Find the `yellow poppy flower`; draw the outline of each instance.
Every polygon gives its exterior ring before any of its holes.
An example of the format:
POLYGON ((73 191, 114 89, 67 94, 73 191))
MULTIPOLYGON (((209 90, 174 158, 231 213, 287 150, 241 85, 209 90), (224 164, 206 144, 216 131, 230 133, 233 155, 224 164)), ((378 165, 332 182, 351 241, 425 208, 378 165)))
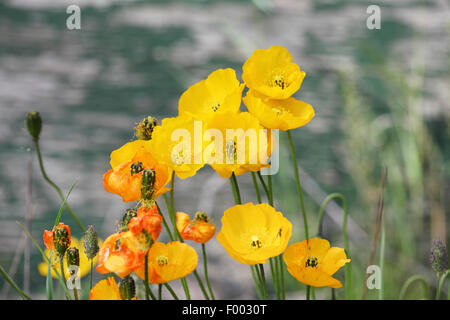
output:
POLYGON ((207 120, 212 114, 227 111, 237 113, 240 107, 242 92, 244 88, 244 84, 240 84, 233 69, 228 68, 217 70, 211 73, 206 80, 203 80, 193 85, 186 91, 182 94, 179 100, 179 115, 186 115, 201 120, 207 120))
POLYGON ((291 275, 295 277, 298 281, 311 286, 317 287, 321 287, 325 286, 333 288, 338 288, 342 287, 341 282, 331 276, 340 268, 350 261, 347 257, 343 248, 335 247, 330 247, 329 241, 325 239, 313 238, 308 241, 297 242, 291 245, 287 248, 284 254, 284 260, 291 275))
MULTIPOLYGON (((184 277, 194 271, 197 265, 198 260, 198 256, 195 249, 184 243, 178 241, 174 241, 167 244, 159 242, 154 243, 150 249, 148 255, 148 282, 156 284, 161 284, 184 277)), ((134 271, 141 279, 145 280, 145 267, 144 265, 134 271)))
MULTIPOLYGON (((120 291, 119 287, 113 277, 107 277, 109 278, 99 281, 91 290, 89 296, 89 300, 123 300, 120 291)), ((134 297, 130 300, 137 300, 137 297, 134 297)))
POLYGON ((157 160, 173 169, 179 178, 184 179, 195 175, 198 170, 204 166, 202 154, 202 145, 201 140, 203 135, 201 122, 194 123, 194 119, 188 116, 180 116, 172 118, 167 118, 163 119, 161 125, 155 127, 152 136, 152 140, 149 141, 151 149, 157 160), (196 139, 199 139, 198 144, 196 139), (197 124, 199 129, 197 131, 197 124))
POLYGON ((291 97, 283 100, 274 100, 260 94, 253 90, 249 90, 247 94, 243 99, 244 103, 251 114, 255 116, 261 123, 266 128, 283 130, 284 131, 300 127, 306 124, 314 117, 315 113, 311 105, 291 97))
POLYGON ((169 167, 156 161, 150 150, 150 141, 137 140, 128 143, 111 153, 111 160, 110 162, 112 169, 104 174, 103 181, 106 191, 120 195, 124 202, 137 201, 142 198, 141 188, 142 184, 142 172, 146 169, 153 169, 155 172, 155 180, 153 198, 156 198, 169 190, 165 186, 171 179, 172 170, 169 167))
POLYGON ((248 203, 243 205, 237 205, 226 210, 222 219, 222 230, 217 234, 217 239, 222 245, 231 257, 244 264, 254 265, 267 262, 267 259, 281 254, 286 248, 292 232, 292 225, 282 214, 266 203, 254 205, 253 203, 248 203))
POLYGON ((267 161, 271 153, 271 137, 270 130, 265 129, 254 116, 247 112, 236 113, 228 112, 214 115, 207 124, 207 130, 204 137, 205 151, 204 149, 205 159, 222 178, 230 178, 233 172, 237 176, 250 171, 258 171, 265 167, 268 167, 267 161), (206 142, 210 137, 212 142, 206 142))
MULTIPOLYGON (((77 238, 71 237, 71 247, 76 247, 79 251, 80 262, 79 269, 79 276, 83 277, 90 272, 90 261, 84 252, 83 241, 79 241, 77 238)), ((41 262, 38 266, 39 273, 43 276, 47 275, 48 266, 48 262, 41 262)), ((52 266, 54 266, 59 273, 60 271, 60 264, 58 256, 55 251, 52 255, 52 266)), ((64 271, 66 279, 70 277, 70 273, 68 269, 67 263, 67 259, 65 258, 63 259, 64 267, 64 271)), ((52 267, 51 272, 53 278, 58 278, 55 272, 52 267)), ((46 248, 45 253, 49 257, 50 250, 46 248)), ((94 267, 97 261, 97 256, 93 259, 94 267)), ((99 245, 101 245, 101 240, 99 240, 99 245)))
POLYGON ((296 92, 300 87, 305 76, 305 72, 301 71, 299 66, 292 62, 292 56, 286 48, 279 46, 273 46, 268 49, 259 49, 255 50, 250 58, 243 64, 243 73, 242 78, 247 87, 273 99, 286 99, 296 92))

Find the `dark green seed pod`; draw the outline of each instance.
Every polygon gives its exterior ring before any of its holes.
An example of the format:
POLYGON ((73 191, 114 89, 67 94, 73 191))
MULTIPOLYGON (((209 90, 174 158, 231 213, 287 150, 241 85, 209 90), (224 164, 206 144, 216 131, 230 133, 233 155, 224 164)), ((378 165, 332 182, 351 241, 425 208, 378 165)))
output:
POLYGON ((79 250, 77 248, 73 247, 68 249, 66 254, 67 262, 68 266, 73 266, 71 265, 79 266, 80 262, 79 254, 79 250))
POLYGON ((434 271, 438 273, 442 273, 448 269, 448 258, 445 244, 440 240, 436 239, 433 242, 430 252, 430 263, 434 271))
POLYGON ((122 300, 129 300, 133 299, 136 295, 136 288, 134 279, 130 276, 127 276, 119 281, 119 289, 122 300))
POLYGON ((153 131, 155 127, 159 125, 159 124, 156 118, 149 116, 145 118, 135 127, 135 135, 137 139, 142 140, 151 140, 153 131))
POLYGON ((30 134, 33 138, 34 140, 38 140, 42 127, 42 121, 39 112, 33 111, 32 111, 27 114, 26 118, 26 122, 27 128, 30 134))
POLYGON ((145 200, 151 200, 154 192, 154 187, 156 175, 154 170, 152 169, 147 169, 143 171, 142 185, 141 188, 142 199, 145 200))
POLYGON ((132 218, 137 216, 137 211, 133 209, 127 209, 119 225, 118 230, 120 232, 124 232, 128 231, 128 225, 130 221, 132 218))
POLYGON ((66 251, 70 245, 70 235, 66 228, 62 227, 56 227, 55 231, 54 232, 54 243, 55 249, 61 258, 62 257, 63 257, 66 251))
POLYGON ((95 228, 93 225, 89 225, 85 233, 84 241, 83 244, 85 249, 85 253, 88 258, 89 259, 93 259, 97 254, 99 250, 97 233, 95 228))

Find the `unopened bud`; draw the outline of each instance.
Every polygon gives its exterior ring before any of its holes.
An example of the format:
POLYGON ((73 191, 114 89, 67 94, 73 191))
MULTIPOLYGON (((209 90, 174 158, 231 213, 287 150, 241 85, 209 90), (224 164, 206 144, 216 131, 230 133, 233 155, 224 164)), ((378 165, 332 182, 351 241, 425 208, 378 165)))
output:
POLYGON ((448 258, 445 244, 440 240, 436 238, 433 242, 430 252, 430 263, 434 271, 438 273, 442 273, 448 269, 448 258))
POLYGON ((135 136, 140 140, 151 140, 152 138, 152 134, 155 127, 159 125, 159 124, 156 118, 149 116, 148 116, 139 123, 135 128, 135 136))
POLYGON ((79 266, 80 264, 79 251, 77 248, 73 247, 68 249, 66 255, 67 261, 67 265, 70 266, 74 265, 75 266, 79 266))
POLYGON ((85 249, 85 253, 88 258, 89 259, 93 259, 97 254, 99 250, 97 233, 95 228, 93 225, 89 225, 85 233, 84 239, 84 243, 83 244, 85 249))
POLYGON ((206 213, 202 211, 198 211, 198 213, 197 211, 194 217, 194 221, 200 221, 209 222, 209 218, 207 214, 206 213))
POLYGON ((142 181, 141 192, 143 201, 144 200, 151 200, 154 192, 154 187, 156 175, 154 170, 152 169, 147 169, 143 171, 142 181))
POLYGON ((34 140, 38 140, 42 127, 42 121, 39 112, 33 111, 32 111, 27 114, 26 118, 26 122, 27 128, 30 134, 33 138, 34 140))
POLYGON ((70 232, 65 227, 61 226, 57 226, 54 232, 54 243, 55 249, 61 258, 63 257, 71 242, 70 236, 70 232))
POLYGON ((118 228, 119 233, 120 232, 124 232, 128 231, 128 225, 130 221, 132 218, 137 216, 137 211, 133 209, 127 209, 124 215, 123 216, 118 228))
POLYGON ((133 175, 138 173, 144 170, 142 162, 138 161, 138 162, 133 163, 130 168, 131 170, 131 175, 133 175))
POLYGON ((122 300, 129 300, 133 299, 136 295, 136 288, 134 279, 131 276, 127 276, 119 281, 119 289, 122 300))

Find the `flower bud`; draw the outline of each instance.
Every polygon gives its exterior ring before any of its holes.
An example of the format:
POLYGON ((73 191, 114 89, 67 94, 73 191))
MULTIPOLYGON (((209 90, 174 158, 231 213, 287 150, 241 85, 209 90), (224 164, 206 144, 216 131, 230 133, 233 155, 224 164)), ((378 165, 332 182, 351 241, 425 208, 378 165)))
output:
POLYGON ((119 289, 122 300, 129 300, 133 299, 136 295, 136 288, 134 279, 130 276, 126 276, 126 277, 120 280, 119 283, 119 289))
POLYGON ((133 209, 127 209, 124 215, 123 216, 121 221, 118 227, 118 232, 124 232, 128 231, 128 225, 130 221, 132 218, 137 216, 137 211, 133 209))
POLYGON ((26 118, 26 122, 27 128, 30 134, 33 138, 34 140, 38 140, 42 127, 42 121, 39 112, 33 111, 32 111, 27 114, 26 118))
POLYGON ((88 228, 85 233, 84 242, 83 244, 85 249, 85 253, 88 258, 89 259, 93 259, 97 254, 99 250, 97 233, 95 228, 93 225, 89 225, 88 228))
POLYGON ((142 180, 141 192, 143 201, 144 200, 151 200, 154 192, 155 176, 155 171, 152 169, 147 169, 143 171, 142 180))
POLYGON ((430 263, 434 271, 438 273, 441 273, 448 269, 448 258, 445 245, 441 240, 437 239, 436 238, 433 242, 430 252, 430 263))
POLYGON ((66 251, 69 247, 71 242, 70 232, 66 227, 59 225, 55 228, 55 229, 53 237, 54 241, 54 246, 61 259, 63 257, 66 251))
POLYGON ((153 131, 155 127, 159 125, 159 124, 156 118, 149 116, 144 119, 134 128, 135 130, 135 136, 140 140, 151 140, 153 131))
POLYGON ((67 265, 70 266, 74 265, 75 266, 79 266, 80 262, 79 254, 79 250, 77 248, 73 247, 68 249, 66 255, 67 261, 67 265))

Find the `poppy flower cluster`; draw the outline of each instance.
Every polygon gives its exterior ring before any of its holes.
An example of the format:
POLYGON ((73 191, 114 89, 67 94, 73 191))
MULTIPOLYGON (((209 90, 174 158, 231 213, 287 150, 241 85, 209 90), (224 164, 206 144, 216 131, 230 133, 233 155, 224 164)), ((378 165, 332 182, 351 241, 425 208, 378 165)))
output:
MULTIPOLYGON (((221 229, 217 235, 217 240, 231 257, 240 263, 250 265, 256 277, 255 285, 265 293, 264 264, 271 262, 273 280, 280 281, 277 273, 282 272, 282 256, 289 272, 295 279, 310 286, 339 288, 342 284, 332 276, 337 270, 350 261, 342 248, 330 247, 328 240, 316 238, 290 244, 293 225, 273 204, 273 199, 260 173, 261 169, 270 167, 270 157, 274 148, 273 129, 287 131, 307 124, 315 115, 314 109, 307 103, 292 97, 299 89, 306 74, 294 61, 288 50, 277 45, 267 49, 259 49, 243 64, 242 83, 237 79, 236 72, 231 68, 215 70, 205 79, 189 87, 181 96, 178 103, 178 116, 159 120, 152 117, 145 118, 135 128, 135 140, 128 142, 110 154, 110 169, 102 176, 105 191, 118 195, 125 202, 136 202, 135 206, 125 212, 116 229, 100 246, 96 260, 96 271, 109 276, 95 285, 90 292, 90 299, 136 299, 133 273, 144 282, 147 297, 154 297, 149 284, 164 285, 177 298, 168 283, 181 278, 187 298, 191 297, 185 277, 194 272, 206 299, 215 299, 208 277, 205 244, 213 238, 216 232, 216 225, 205 212, 199 211, 192 217, 187 213, 174 210, 174 178, 186 179, 193 176, 207 163, 223 178, 231 178, 236 204, 225 211, 221 220, 221 229), (259 204, 241 204, 236 177, 248 172, 259 175, 270 204, 262 202, 259 195, 259 204), (200 244, 202 248, 206 289, 197 272, 198 256, 195 248, 185 243, 188 240, 200 244), (165 219, 158 202, 163 197, 169 218, 165 219), (170 240, 167 244, 158 240, 164 227, 170 240), (243 101, 248 111, 239 110, 243 101), (118 284, 112 274, 120 278, 118 284), (246 96, 241 97, 247 87, 246 96)), ((44 231, 44 242, 49 250, 55 250, 60 257, 70 245, 70 227, 60 224, 51 231, 44 231)))

